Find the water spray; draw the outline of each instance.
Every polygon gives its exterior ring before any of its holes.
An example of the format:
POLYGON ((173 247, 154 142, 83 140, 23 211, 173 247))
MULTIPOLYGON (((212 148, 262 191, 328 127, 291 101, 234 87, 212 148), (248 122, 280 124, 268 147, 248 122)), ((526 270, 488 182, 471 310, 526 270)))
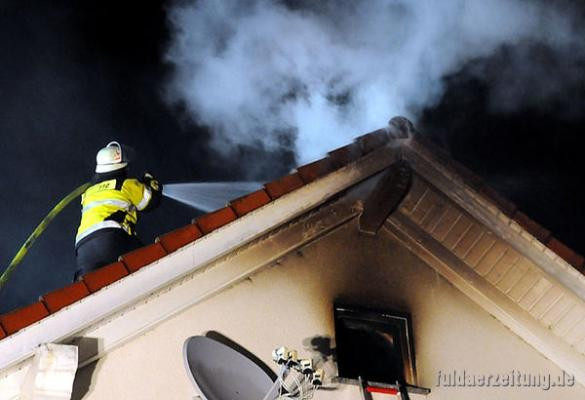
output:
POLYGON ((209 212, 224 207, 228 201, 237 198, 261 188, 263 184, 256 182, 241 181, 239 182, 207 182, 177 183, 167 184, 163 185, 163 195, 167 197, 205 212, 209 212))

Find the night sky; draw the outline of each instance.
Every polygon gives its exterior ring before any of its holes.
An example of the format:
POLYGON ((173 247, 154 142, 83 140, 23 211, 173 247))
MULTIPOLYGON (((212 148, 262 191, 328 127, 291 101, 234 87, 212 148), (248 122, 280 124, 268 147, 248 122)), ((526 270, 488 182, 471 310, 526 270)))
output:
MULTIPOLYGON (((258 160, 273 166, 255 177, 264 181, 282 175, 295 166, 294 154, 289 151, 268 152, 258 148, 240 146, 236 157, 222 158, 208 146, 211 132, 194 124, 177 105, 171 107, 162 100, 163 88, 173 71, 162 59, 170 41, 166 14, 170 1, 37 1, 3 0, 0 7, 0 112, 2 191, 0 195, 0 270, 5 268, 21 245, 39 222, 60 199, 91 177, 97 150, 111 140, 117 140, 132 147, 136 154, 130 170, 137 175, 150 170, 164 183, 178 182, 236 180, 246 176, 242 169, 258 160)), ((479 64, 488 74, 498 74, 510 60, 503 49, 491 57, 474 61, 446 79, 447 89, 439 103, 423 112, 416 126, 426 135, 512 200, 524 211, 580 253, 585 253, 582 230, 585 223, 583 150, 585 126, 585 75, 571 87, 554 96, 512 112, 495 112, 489 104, 490 79, 478 79, 473 73, 479 64)), ((69 283, 75 269, 73 246, 80 210, 74 203, 60 215, 37 242, 0 295, 0 313, 33 302, 41 295, 69 283)), ((141 219, 137 229, 144 242, 151 242, 156 235, 188 223, 197 211, 167 199, 159 209, 141 219)), ((559 60, 545 50, 535 52, 534 61, 554 74, 559 60)))

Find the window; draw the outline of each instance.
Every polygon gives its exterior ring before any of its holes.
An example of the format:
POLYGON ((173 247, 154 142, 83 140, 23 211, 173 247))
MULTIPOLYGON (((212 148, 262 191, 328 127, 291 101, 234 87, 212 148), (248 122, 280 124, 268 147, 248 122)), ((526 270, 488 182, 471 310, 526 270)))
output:
POLYGON ((411 319, 409 314, 391 311, 377 311, 350 306, 336 305, 334 310, 336 341, 336 347, 339 376, 343 378, 358 379, 360 376, 367 381, 394 384, 398 382, 416 386, 415 362, 411 319))

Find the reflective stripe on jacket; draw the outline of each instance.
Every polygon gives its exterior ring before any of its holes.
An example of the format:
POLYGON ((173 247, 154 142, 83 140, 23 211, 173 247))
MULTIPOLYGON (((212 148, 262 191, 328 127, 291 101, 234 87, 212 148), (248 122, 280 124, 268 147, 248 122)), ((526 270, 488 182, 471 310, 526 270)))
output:
POLYGON ((143 183, 136 179, 115 178, 99 182, 87 189, 81 198, 82 212, 81 222, 76 237, 76 246, 83 239, 96 231, 107 228, 115 228, 122 229, 131 236, 135 234, 134 227, 137 221, 137 211, 142 211, 149 206, 153 196, 152 190, 143 183))

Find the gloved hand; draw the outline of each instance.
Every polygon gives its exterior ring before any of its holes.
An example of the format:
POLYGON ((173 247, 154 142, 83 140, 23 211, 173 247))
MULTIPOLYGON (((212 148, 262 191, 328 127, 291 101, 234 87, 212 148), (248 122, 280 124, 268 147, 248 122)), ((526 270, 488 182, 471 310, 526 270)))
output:
POLYGON ((153 190, 157 192, 163 191, 162 190, 162 186, 153 176, 153 175, 148 172, 145 172, 142 181, 153 190))

